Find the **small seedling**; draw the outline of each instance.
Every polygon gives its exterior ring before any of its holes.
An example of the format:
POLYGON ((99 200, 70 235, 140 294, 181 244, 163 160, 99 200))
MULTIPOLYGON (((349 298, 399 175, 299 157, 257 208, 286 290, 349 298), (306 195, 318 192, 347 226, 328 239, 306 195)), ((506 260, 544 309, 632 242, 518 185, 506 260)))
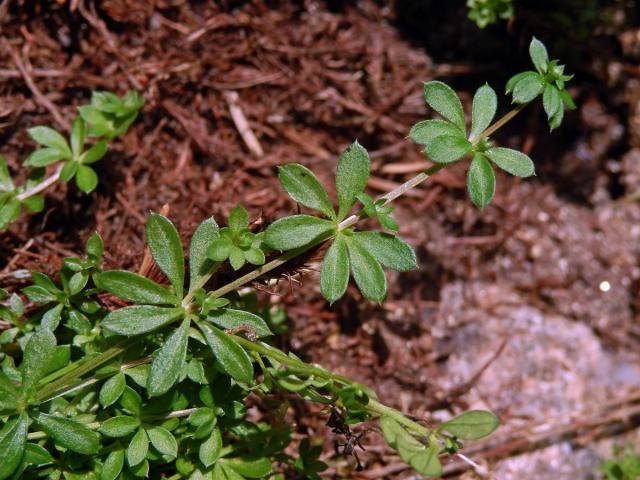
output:
MULTIPOLYGON (((520 177, 534 174, 533 161, 521 152, 496 146, 488 137, 541 93, 552 127, 563 119, 554 96, 561 96, 561 109, 571 105, 563 85, 567 79, 557 62, 548 60, 545 49, 535 38, 530 51, 537 72, 525 72, 509 83, 518 107, 492 125, 498 99, 492 87, 482 86, 474 96, 469 129, 459 97, 443 82, 428 82, 424 88, 426 102, 443 119, 428 119, 414 126, 409 135, 437 165, 376 200, 365 193, 370 171, 369 153, 356 141, 341 154, 335 174, 336 203, 312 171, 298 163, 279 167, 282 188, 301 206, 314 212, 283 217, 269 225, 264 232, 251 231, 248 211, 237 205, 222 229, 212 217, 199 224, 185 253, 177 227, 163 215, 151 213, 145 229, 150 254, 165 278, 157 282, 131 271, 102 269, 103 243, 96 233, 89 238, 85 256, 66 259, 57 279, 33 271, 31 284, 19 294, 0 290, 0 318, 10 326, 0 334, 1 353, 0 364, 0 479, 19 478, 81 479, 153 478, 227 480, 262 478, 283 479, 286 471, 315 480, 327 465, 318 460, 322 449, 303 439, 296 458, 283 453, 292 440, 293 427, 286 422, 287 404, 281 392, 330 407, 329 428, 346 438, 339 453, 357 457, 361 436, 351 429, 357 423, 377 420, 385 440, 409 466, 421 475, 438 476, 442 471, 441 459, 462 449, 461 440, 475 440, 492 434, 500 420, 488 411, 469 411, 441 424, 427 427, 383 403, 372 389, 278 349, 269 342, 275 329, 282 331, 283 312, 257 306, 256 296, 243 293, 256 280, 286 266, 287 262, 324 244, 320 278, 320 292, 332 304, 344 296, 351 276, 364 297, 382 303, 388 286, 383 267, 405 272, 417 266, 414 250, 396 234, 402 228, 392 216, 391 202, 441 169, 469 157, 468 190, 475 205, 487 207, 495 191, 493 165, 520 177), (235 272, 249 263, 258 267, 224 284, 216 274, 228 263, 235 272), (249 415, 245 400, 250 395, 260 400, 269 422, 249 415), (384 231, 362 230, 359 221, 366 217, 376 220, 384 231), (115 296, 123 307, 109 310, 115 296)), ((41 209, 43 184, 74 178, 81 190, 95 189, 95 173, 89 165, 106 152, 106 141, 125 133, 143 103, 134 92, 122 98, 99 92, 80 111, 69 140, 47 126, 30 130, 31 137, 43 147, 26 160, 34 169, 29 184, 15 188, 4 161, 0 161, 0 219, 4 227, 18 216, 21 207, 41 209), (43 181, 44 166, 60 162, 59 173, 43 181), (93 135, 97 141, 87 149, 86 140, 93 135)))

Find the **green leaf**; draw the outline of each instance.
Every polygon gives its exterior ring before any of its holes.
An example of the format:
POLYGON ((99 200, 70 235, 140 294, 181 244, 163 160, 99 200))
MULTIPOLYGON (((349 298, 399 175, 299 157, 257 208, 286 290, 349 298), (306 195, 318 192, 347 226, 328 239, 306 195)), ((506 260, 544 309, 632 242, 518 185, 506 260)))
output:
POLYGON ((264 320, 258 316, 249 312, 231 309, 223 309, 223 310, 211 312, 207 315, 207 320, 224 329, 237 329, 243 327, 247 327, 259 337, 266 337, 273 334, 264 320))
POLYGON ((78 171, 80 165, 77 161, 71 160, 65 163, 61 171, 60 176, 60 180, 62 183, 66 183, 74 177, 78 171))
POLYGON ((207 467, 209 467, 215 463, 220 457, 221 449, 223 445, 220 431, 218 428, 214 428, 209 438, 204 442, 200 444, 198 456, 201 462, 207 467))
POLYGON ((151 213, 146 227, 147 241, 153 257, 155 261, 171 282, 178 297, 182 298, 184 283, 184 255, 181 242, 180 237, 174 225, 165 217, 155 213, 151 213))
POLYGON ((91 146, 81 159, 81 163, 85 165, 91 164, 96 162, 100 160, 104 157, 108 150, 109 146, 107 140, 101 140, 92 146, 91 146))
POLYGON ((65 158, 71 158, 71 151, 67 142, 63 136, 52 128, 45 126, 38 126, 28 129, 28 133, 32 139, 41 145, 58 150, 65 158))
POLYGON ((7 376, 7 375, 0 370, 0 411, 5 410, 11 409, 15 408, 16 404, 17 397, 19 396, 19 390, 18 385, 12 382, 7 376))
POLYGON ((272 473, 272 465, 268 458, 262 458, 255 460, 251 460, 239 458, 235 458, 231 459, 224 459, 224 465, 229 467, 244 477, 249 478, 262 478, 272 473))
POLYGON ((235 206, 230 213, 228 221, 228 227, 233 231, 239 231, 248 226, 249 222, 249 218, 247 210, 243 207, 239 205, 235 206))
POLYGON ((149 440, 146 431, 141 427, 132 438, 127 449, 127 462, 130 467, 140 464, 144 461, 148 452, 149 440))
POLYGON ((86 249, 89 256, 92 260, 99 259, 101 258, 104 250, 104 244, 102 239, 98 233, 94 232, 87 241, 86 249))
POLYGON ((116 416, 108 419, 103 422, 98 430, 101 433, 109 437, 116 438, 125 437, 132 433, 140 426, 140 422, 137 418, 130 416, 126 416, 116 416))
POLYGON ((2 155, 0 155, 0 192, 9 192, 14 190, 14 186, 8 167, 5 157, 2 155))
POLYGON ((84 165, 80 165, 75 176, 76 185, 81 191, 85 193, 89 193, 93 191, 96 187, 98 183, 98 178, 96 173, 94 169, 88 166, 84 165))
POLYGON ((336 171, 336 187, 339 207, 338 220, 344 219, 349 212, 356 200, 356 196, 360 193, 364 191, 369 177, 370 165, 369 157, 367 152, 357 141, 352 144, 341 154, 336 171))
POLYGON ((27 437, 28 423, 27 415, 23 414, 19 416, 9 419, 0 432, 0 459, 3 459, 0 463, 0 479, 4 479, 9 478, 20 465, 23 459, 27 437))
POLYGON ((85 124, 82 118, 79 116, 75 118, 72 126, 71 139, 71 149, 75 157, 78 157, 83 152, 86 137, 85 124))
POLYGON ((417 268, 417 262, 415 253, 411 247, 401 239, 393 235, 380 232, 355 232, 353 238, 379 262, 385 267, 394 270, 402 272, 417 268))
POLYGON ((535 167, 533 161, 526 155, 516 150, 500 147, 495 147, 486 151, 485 154, 490 159, 500 168, 513 175, 521 177, 528 177, 535 174, 535 167))
POLYGON ((487 84, 486 84, 477 90, 474 96, 472 106, 472 125, 470 138, 475 138, 487 128, 488 128, 495 115, 497 108, 497 97, 495 91, 487 84))
POLYGON ((253 366, 250 358, 243 348, 228 335, 222 331, 205 323, 198 323, 201 330, 216 359, 225 373, 229 375, 238 382, 249 385, 253 383, 253 366))
MULTIPOLYGON (((140 415, 141 412, 142 400, 139 394, 135 390, 128 386, 125 386, 125 388, 119 402, 122 407, 127 410, 136 415, 140 415)), ((129 369, 124 372, 129 372, 134 369, 129 369)))
POLYGON ((44 195, 33 195, 22 201, 22 203, 27 209, 29 211, 33 213, 38 213, 44 210, 44 195))
POLYGON ((176 382, 180 376, 185 365, 186 359, 190 321, 189 319, 185 319, 182 323, 169 337, 162 346, 152 363, 147 385, 147 390, 150 397, 158 396, 167 392, 176 382))
POLYGON ((386 442, 397 451, 402 460, 412 467, 419 474, 436 477, 441 475, 442 471, 442 467, 438 457, 438 446, 436 442, 430 441, 428 447, 422 444, 404 429, 401 425, 391 418, 383 415, 380 419, 380 426, 386 442))
POLYGON ((52 148, 44 148, 35 151, 31 153, 23 163, 24 166, 37 167, 44 167, 54 163, 61 160, 65 157, 63 153, 56 149, 52 148))
POLYGON ((55 462, 55 460, 51 454, 47 450, 41 446, 37 444, 31 443, 26 443, 25 450, 24 462, 28 464, 37 465, 42 465, 55 462))
POLYGON ((547 83, 544 88, 543 99, 543 106, 548 118, 550 119, 556 115, 559 110, 563 108, 563 102, 559 91, 556 87, 551 84, 547 83))
POLYGON ((325 189, 311 170, 299 164, 291 163, 278 168, 278 173, 281 184, 287 193, 297 202, 304 206, 321 212, 331 219, 335 219, 336 215, 328 195, 325 189))
POLYGON ((229 261, 231 265, 234 270, 238 270, 246 263, 245 259, 244 252, 240 247, 232 246, 230 250, 229 257, 229 261))
POLYGON ((118 450, 115 450, 110 453, 104 462, 101 475, 100 480, 116 480, 120 474, 124 465, 125 456, 125 452, 122 448, 118 450))
POLYGON ((568 109, 572 110, 576 109, 576 105, 573 100, 569 93, 565 90, 561 90, 560 93, 561 98, 564 104, 568 109))
POLYGON ((87 283, 90 275, 86 272, 77 272, 73 274, 69 281, 68 289, 71 296, 76 295, 82 291, 85 287, 87 283))
POLYGON ((529 53, 532 61, 539 73, 543 74, 547 73, 547 66, 549 59, 547 51, 543 43, 534 37, 533 37, 529 47, 529 53))
POLYGON ((254 265, 263 265, 266 261, 264 253, 260 248, 250 248, 243 251, 246 261, 254 265))
POLYGON ((473 159, 468 170, 467 177, 467 186, 471 200, 477 207, 483 209, 491 202, 495 192, 495 175, 491 166, 487 159, 481 154, 476 154, 473 159))
POLYGON ((19 217, 21 208, 20 202, 16 198, 8 201, 4 206, 0 207, 0 231, 4 230, 7 226, 13 222, 19 217))
POLYGON ((121 396, 124 391, 126 384, 126 379, 123 373, 119 372, 107 380, 102 386, 99 393, 99 401, 101 406, 105 408, 115 403, 121 396))
POLYGON ((432 140, 425 150, 428 156, 435 162, 442 164, 448 164, 460 159, 469 153, 472 148, 472 143, 462 136, 440 136, 432 140))
POLYGON ((424 96, 426 101, 429 106, 443 117, 457 126, 462 134, 466 134, 466 128, 464 112, 459 98, 455 91, 443 82, 437 81, 432 81, 424 84, 424 96))
POLYGON ((439 428, 445 430, 454 435, 464 440, 476 440, 487 436, 494 432, 498 427, 500 423, 499 418, 491 412, 478 410, 472 410, 464 413, 447 422, 440 425, 439 428))
POLYGON ((26 295, 28 299, 32 301, 32 302, 44 304, 56 301, 56 295, 52 293, 43 287, 36 285, 32 285, 22 289, 22 293, 26 295))
POLYGON ((48 372, 49 365, 54 356, 56 348, 56 340, 55 336, 50 330, 44 329, 40 329, 33 334, 27 343, 24 351, 23 360, 20 369, 22 375, 23 383, 22 383, 24 391, 28 391, 37 385, 38 381, 45 376, 48 372))
POLYGON ((156 450, 162 454, 173 457, 177 457, 178 449, 178 444, 173 434, 163 427, 155 427, 148 430, 147 431, 148 436, 151 443, 156 450))
POLYGON ((544 83, 539 74, 534 72, 526 72, 527 74, 522 76, 518 81, 513 88, 513 103, 528 103, 534 99, 543 91, 544 83))
POLYGON ((219 237, 221 238, 214 239, 208 247, 206 253, 208 258, 214 261, 218 262, 222 262, 228 259, 232 248, 234 248, 234 245, 231 239, 227 237, 219 237))
POLYGON ((341 298, 346 291, 349 279, 349 260, 346 242, 342 234, 338 234, 325 255, 320 272, 321 278, 321 292, 324 298, 331 304, 341 298))
POLYGON ((350 263, 352 273, 357 286, 365 297, 378 303, 382 302, 386 294, 387 287, 384 272, 379 262, 358 242, 348 238, 347 244, 350 263))
POLYGON ((149 279, 138 274, 122 270, 112 270, 93 275, 93 279, 98 288, 105 290, 120 298, 137 303, 158 305, 169 304, 174 305, 178 302, 178 298, 170 291, 149 279))
POLYGON ((208 218, 199 225, 192 237, 189 249, 189 271, 190 275, 189 286, 191 290, 197 282, 213 268, 214 263, 207 256, 207 250, 212 241, 219 238, 219 227, 213 218, 208 218))
POLYGON ((336 229, 335 223, 330 221, 307 215, 296 215, 282 218, 269 225, 265 233, 264 241, 269 247, 279 250, 290 250, 305 246, 317 240, 329 237, 336 229))
POLYGON ((418 144, 427 146, 433 139, 442 136, 461 136, 460 129, 455 125, 447 121, 436 119, 431 119, 419 122, 412 127, 409 134, 410 139, 418 144))
POLYGON ((170 323, 180 318, 185 314, 183 308, 172 308, 144 305, 146 306, 131 306, 118 309, 109 313, 102 322, 102 327, 107 330, 125 336, 132 336, 150 332, 170 323))
POLYGON ((565 109, 561 108, 556 113, 548 122, 551 131, 559 127, 562 122, 564 115, 564 110, 565 109))
POLYGON ((40 413, 36 419, 35 419, 41 429, 51 436, 55 443, 77 453, 88 455, 93 455, 99 451, 100 444, 98 435, 83 424, 71 419, 40 413))
POLYGON ((536 72, 530 71, 525 71, 517 74, 511 77, 507 82, 505 88, 505 93, 509 93, 512 92, 516 84, 522 79, 530 75, 536 75, 536 72))

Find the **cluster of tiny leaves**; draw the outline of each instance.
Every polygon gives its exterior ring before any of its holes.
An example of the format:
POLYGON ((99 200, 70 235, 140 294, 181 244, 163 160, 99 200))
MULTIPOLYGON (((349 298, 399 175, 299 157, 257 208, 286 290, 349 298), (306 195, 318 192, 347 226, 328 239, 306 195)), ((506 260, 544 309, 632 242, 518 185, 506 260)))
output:
MULTIPOLYGON (((147 248, 166 281, 155 281, 134 272, 102 269, 103 243, 96 233, 89 238, 85 256, 66 259, 57 280, 33 271, 33 284, 23 289, 21 295, 0 290, 0 318, 10 325, 0 336, 0 478, 98 479, 103 480, 165 477, 216 480, 315 478, 328 466, 319 460, 321 449, 306 438, 295 457, 284 453, 293 438, 293 427, 286 422, 287 403, 273 393, 284 391, 333 408, 348 426, 377 415, 385 441, 419 474, 434 476, 442 474, 441 457, 459 452, 463 440, 475 440, 493 433, 500 421, 489 411, 469 411, 430 429, 381 404, 373 390, 284 352, 270 344, 274 332, 282 331, 283 316, 269 308, 258 309, 256 298, 242 295, 239 281, 213 289, 218 271, 228 262, 235 271, 248 264, 267 266, 265 257, 283 251, 288 259, 326 243, 320 274, 320 290, 331 304, 345 295, 351 275, 365 298, 378 302, 385 298, 387 284, 383 267, 403 271, 415 268, 417 259, 411 247, 396 235, 399 228, 385 199, 374 200, 364 193, 371 169, 367 151, 356 141, 341 154, 335 176, 336 207, 315 174, 301 164, 287 164, 278 169, 282 187, 299 205, 319 213, 292 215, 275 221, 263 232, 253 232, 247 211, 239 206, 232 210, 226 227, 220 228, 212 217, 199 224, 185 253, 179 232, 167 217, 152 212, 146 226, 147 248), (268 420, 252 421, 245 400, 250 395, 258 398, 268 420), (356 231, 355 222, 363 216, 377 220, 382 230, 356 231), (104 305, 121 305, 109 310, 104 305)), ((424 120, 412 128, 410 135, 437 164, 446 165, 471 155, 468 178, 470 195, 476 206, 485 207, 496 189, 492 164, 517 176, 533 175, 533 162, 519 151, 493 146, 486 135, 497 109, 496 93, 486 84, 474 96, 469 131, 460 100, 450 87, 438 81, 425 84, 425 100, 443 119, 424 120)), ((69 157, 60 159, 84 165, 84 131, 107 139, 125 132, 141 104, 134 95, 123 98, 98 94, 74 124, 69 157)), ((521 97, 531 86, 530 76, 521 77, 512 85, 515 103, 546 93, 549 82, 562 95, 565 80, 534 39, 531 51, 541 85, 535 96, 521 97)), ((42 129, 33 136, 47 148, 64 151, 64 138, 42 129)), ((558 110, 545 107, 551 121, 558 122, 558 110)))
MULTIPOLYGON (((477 90, 473 98, 471 117, 471 127, 468 132, 462 104, 456 92, 443 82, 433 81, 424 84, 424 95, 427 105, 443 118, 422 121, 413 126, 409 135, 414 142, 424 146, 426 155, 437 164, 446 165, 468 157, 472 158, 467 173, 467 188, 472 201, 478 208, 485 208, 495 196, 496 183, 493 165, 512 175, 522 177, 534 176, 535 170, 532 160, 525 154, 513 149, 494 146, 486 133, 496 113, 498 104, 496 92, 487 84, 477 90)), ((530 44, 531 57, 539 72, 523 72, 513 77, 507 84, 507 92, 513 92, 513 103, 527 104, 543 93, 543 102, 552 129, 558 126, 562 119, 565 105, 573 108, 573 102, 564 88, 564 82, 570 78, 562 74, 563 68, 554 61, 549 62, 545 47, 535 37, 530 44)))
POLYGON ((307 168, 299 164, 288 164, 279 168, 279 178, 284 189, 298 204, 320 213, 324 218, 302 214, 282 218, 268 226, 263 240, 269 248, 282 251, 301 249, 330 240, 320 271, 321 294, 332 304, 345 294, 351 275, 365 298, 381 303, 386 294, 387 285, 383 267, 399 271, 406 271, 416 267, 416 256, 410 246, 395 235, 399 225, 389 216, 391 209, 384 206, 384 202, 375 202, 364 193, 370 171, 370 161, 367 151, 356 141, 342 153, 338 162, 335 179, 338 207, 336 212, 326 190, 315 175, 307 168), (349 215, 358 199, 363 203, 363 214, 378 219, 382 226, 387 228, 391 233, 375 231, 356 231, 354 227, 342 228, 341 223, 349 215))
POLYGON ((495 23, 500 19, 505 20, 513 19, 514 13, 513 0, 467 0, 468 14, 468 18, 476 23, 477 26, 481 29, 495 23))
POLYGON ((97 173, 90 165, 103 158, 107 151, 110 140, 125 133, 138 114, 145 101, 133 90, 122 98, 110 92, 93 92, 90 104, 78 107, 79 114, 73 121, 71 133, 68 140, 59 132, 48 126, 39 126, 28 129, 29 136, 41 147, 30 154, 23 165, 32 169, 25 184, 17 187, 12 179, 5 159, 0 155, 0 231, 5 229, 20 216, 22 207, 32 212, 41 212, 44 207, 44 197, 40 193, 23 198, 19 195, 41 183, 45 177, 45 167, 62 161, 59 179, 63 182, 67 182, 74 178, 77 187, 87 194, 96 188, 98 181, 97 173), (90 147, 87 143, 88 137, 92 137, 94 142, 90 147))

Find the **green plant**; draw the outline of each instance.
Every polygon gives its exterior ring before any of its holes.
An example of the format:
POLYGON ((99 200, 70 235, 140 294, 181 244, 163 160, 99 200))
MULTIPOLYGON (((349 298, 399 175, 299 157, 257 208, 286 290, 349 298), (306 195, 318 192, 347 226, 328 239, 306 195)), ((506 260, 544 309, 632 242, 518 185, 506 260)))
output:
POLYGON ((88 240, 86 257, 66 259, 57 282, 34 271, 32 284, 21 292, 40 308, 26 314, 20 295, 0 291, 7 304, 0 307, 0 317, 11 326, 1 334, 0 411, 3 427, 0 433, 0 479, 46 477, 53 479, 161 477, 224 480, 268 477, 281 480, 288 471, 314 480, 326 465, 318 460, 320 449, 303 440, 296 458, 282 453, 292 439, 292 428, 285 420, 287 405, 283 393, 332 407, 328 425, 351 440, 349 454, 357 447, 349 426, 376 417, 386 441, 408 465, 421 474, 435 476, 442 472, 440 457, 457 453, 465 441, 490 435, 500 422, 490 411, 469 411, 437 426, 427 427, 383 403, 372 389, 276 348, 269 341, 275 328, 281 328, 281 315, 258 307, 253 296, 245 296, 245 287, 297 257, 326 245, 320 276, 321 293, 331 303, 344 296, 351 275, 364 297, 381 303, 387 288, 383 267, 403 271, 416 267, 416 257, 410 246, 395 235, 399 225, 391 218, 389 203, 436 172, 467 156, 472 156, 468 179, 472 201, 483 208, 490 202, 495 186, 491 162, 511 173, 524 176, 534 173, 531 160, 520 152, 492 146, 488 136, 523 109, 524 103, 490 126, 497 107, 496 93, 488 86, 481 87, 474 98, 471 127, 468 135, 462 106, 455 92, 439 81, 425 84, 425 101, 446 120, 426 120, 413 127, 410 137, 423 146, 436 165, 375 201, 364 194, 370 167, 367 151, 356 142, 342 153, 336 171, 337 209, 313 172, 299 164, 282 165, 278 174, 284 190, 302 206, 320 213, 288 216, 271 223, 264 232, 253 232, 245 208, 235 207, 226 227, 220 228, 212 217, 202 222, 193 235, 186 256, 178 232, 169 218, 152 212, 146 227, 147 245, 156 264, 165 275, 168 286, 132 272, 101 269, 103 245, 97 233, 88 240), (220 286, 216 275, 227 260, 236 271, 248 262, 258 267, 220 286), (250 420, 245 399, 255 398, 263 408, 264 420, 250 420), (365 217, 376 219, 388 232, 357 230, 359 220, 365 217), (97 299, 109 294, 129 303, 125 307, 109 310, 97 299))
POLYGON ((628 444, 623 448, 618 447, 614 448, 614 458, 609 459, 599 465, 599 470, 607 480, 635 480, 640 478, 640 456, 633 445, 628 444))
POLYGON ((513 19, 514 13, 513 0, 467 0, 468 14, 468 18, 476 23, 477 26, 482 29, 489 25, 496 23, 500 19, 504 20, 513 19))
POLYGON ((58 181, 65 183, 75 178, 75 183, 82 192, 89 193, 96 188, 98 180, 97 175, 91 165, 103 158, 107 152, 110 140, 124 134, 135 119, 145 101, 135 92, 130 92, 121 99, 111 92, 93 92, 90 104, 78 107, 79 114, 73 121, 71 133, 68 140, 62 134, 47 126, 39 126, 28 129, 29 136, 43 148, 33 151, 24 162, 23 166, 32 168, 24 185, 16 186, 11 177, 5 158, 0 155, 0 231, 4 230, 19 217, 23 207, 32 212, 41 212, 44 207, 44 197, 41 193, 58 181), (45 178, 45 168, 54 164, 59 164, 52 175, 45 178), (89 147, 86 143, 88 137, 94 137, 95 143, 89 147))

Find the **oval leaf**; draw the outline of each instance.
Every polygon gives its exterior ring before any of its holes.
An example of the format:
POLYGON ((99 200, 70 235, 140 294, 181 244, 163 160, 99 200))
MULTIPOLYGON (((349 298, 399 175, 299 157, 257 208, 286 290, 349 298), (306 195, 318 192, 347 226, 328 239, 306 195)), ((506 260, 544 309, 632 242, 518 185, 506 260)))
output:
POLYGON ((199 446, 199 460, 207 467, 209 467, 215 463, 219 458, 223 444, 221 434, 219 428, 214 428, 209 438, 199 446))
POLYGON ((245 384, 251 384, 253 381, 253 366, 250 358, 243 348, 228 335, 222 331, 205 323, 200 323, 199 326, 216 359, 219 363, 223 371, 239 382, 245 384))
POLYGON ((0 433, 0 459, 3 459, 0 463, 0 479, 5 479, 11 476, 16 469, 20 466, 25 450, 25 446, 27 438, 28 422, 28 416, 24 415, 10 419, 4 426, 0 433))
POLYGON ((383 269, 380 264, 358 241, 350 238, 347 244, 350 264, 354 279, 358 287, 364 296, 369 299, 378 302, 382 302, 386 294, 386 280, 383 269))
POLYGON ((435 138, 442 136, 461 136, 460 130, 457 126, 450 122, 436 119, 432 119, 428 120, 422 121, 413 126, 410 131, 409 136, 414 142, 426 146, 435 138))
POLYGON ((127 449, 127 462, 130 467, 138 465, 144 461, 148 452, 149 440, 146 431, 141 427, 132 438, 127 449))
POLYGON ((549 119, 555 116, 562 107, 563 109, 563 102, 559 91, 556 87, 551 84, 546 84, 543 94, 543 106, 546 113, 549 119))
POLYGON ((439 81, 432 81, 424 84, 424 96, 426 101, 429 106, 443 117, 457 126, 462 134, 466 134, 466 129, 464 112, 459 98, 453 89, 444 83, 439 81))
POLYGON ((268 475, 272 472, 272 465, 268 458, 262 458, 255 460, 251 460, 239 458, 232 459, 225 459, 223 463, 244 477, 249 478, 262 478, 268 475))
POLYGON ((124 465, 125 454, 125 450, 119 449, 121 450, 115 450, 110 453, 104 462, 101 475, 100 480, 115 480, 120 474, 124 465))
POLYGON ((513 175, 523 177, 528 177, 535 174, 535 167, 533 161, 526 155, 516 150, 500 147, 496 147, 486 151, 485 155, 491 159, 497 166, 513 175))
POLYGON ((224 310, 210 312, 206 319, 224 329, 238 329, 244 327, 249 329, 259 337, 266 337, 273 334, 264 320, 258 316, 249 312, 231 309, 222 309, 224 310))
POLYGON ((441 424, 439 428, 445 430, 458 437, 465 440, 476 440, 487 436, 494 432, 498 427, 500 423, 499 418, 491 412, 478 410, 466 412, 445 423, 441 424))
POLYGON ((67 418, 44 414, 40 413, 36 419, 36 421, 42 430, 49 434, 55 442, 57 444, 79 454, 90 455, 97 453, 100 447, 99 436, 85 425, 76 421, 67 418))
POLYGON ((178 452, 178 445, 176 440, 172 433, 161 427, 155 427, 148 430, 146 430, 150 441, 154 448, 163 455, 167 455, 172 457, 176 457, 178 452))
POLYGON ((123 373, 119 372, 104 383, 100 390, 99 397, 99 401, 103 408, 110 406, 118 400, 124 391, 126 384, 126 380, 123 373))
POLYGON ((411 247, 401 239, 393 235, 380 232, 354 232, 354 239, 378 261, 384 267, 403 272, 416 268, 417 262, 415 253, 411 247))
POLYGON ((202 222, 198 227, 192 237, 189 249, 189 288, 193 289, 197 282, 213 268, 214 262, 207 257, 207 250, 212 241, 219 238, 219 227, 213 218, 209 218, 202 222))
POLYGON ((472 143, 462 136, 441 136, 435 138, 426 148, 427 155, 436 163, 445 164, 451 163, 458 160, 468 154, 472 148, 472 143))
POLYGON ((315 241, 327 238, 335 231, 335 224, 330 221, 307 215, 296 215, 282 218, 271 224, 267 229, 265 234, 264 241, 267 245, 274 249, 281 250, 289 250, 305 246, 315 241))
POLYGON ((537 97, 543 90, 544 84, 538 73, 532 72, 527 72, 526 74, 521 76, 513 88, 513 102, 518 103, 528 103, 537 97))
POLYGON ((169 337, 165 342, 154 359, 150 370, 147 385, 147 390, 150 396, 158 396, 164 394, 173 386, 180 376, 184 368, 187 350, 190 320, 185 319, 182 323, 169 337))
POLYGON ((116 438, 127 436, 136 430, 140 426, 140 421, 134 417, 121 415, 123 416, 116 416, 108 419, 103 422, 98 430, 101 433, 109 437, 116 438))
POLYGON ((495 115, 497 108, 497 96, 494 90, 487 84, 486 84, 478 89, 474 96, 472 106, 472 121, 471 138, 475 138, 489 126, 495 115))
POLYGON ((546 74, 547 64, 549 60, 548 54, 546 48, 543 43, 538 40, 537 38, 533 37, 529 47, 529 53, 532 61, 537 70, 542 74, 546 74))
POLYGON ((40 329, 32 335, 26 345, 20 370, 22 374, 23 382, 23 389, 27 391, 34 387, 41 378, 49 372, 50 363, 54 357, 56 350, 56 339, 53 333, 47 329, 40 329))
POLYGON ((184 310, 181 308, 171 308, 170 307, 146 306, 134 306, 126 307, 110 312, 101 323, 102 327, 112 332, 126 336, 132 336, 150 332, 174 321, 184 315, 184 310))
POLYGON ((167 289, 161 286, 149 279, 135 273, 122 270, 111 270, 94 275, 93 278, 98 288, 105 290, 120 298, 137 303, 158 305, 169 304, 177 304, 178 298, 167 289))
POLYGON ((300 164, 293 163, 279 167, 278 174, 281 185, 294 200, 304 206, 321 212, 330 218, 335 218, 336 216, 327 192, 312 171, 300 164))
POLYGON ((487 159, 481 154, 476 154, 473 159, 469 168, 467 176, 467 186, 471 200, 477 207, 483 209, 491 202, 495 192, 495 175, 491 166, 487 159))
POLYGON ((84 165, 79 165, 75 178, 76 184, 81 191, 85 193, 89 193, 93 191, 96 187, 98 183, 98 179, 97 174, 94 169, 88 166, 84 165))
POLYGON ((56 149, 67 157, 71 157, 71 151, 65 138, 59 133, 50 127, 44 126, 38 126, 28 129, 28 133, 31 138, 41 145, 56 149))
POLYGON ((342 234, 338 234, 330 247, 324 257, 320 273, 321 277, 321 292, 324 298, 332 304, 343 296, 347 288, 349 279, 349 260, 346 242, 342 234))
POLYGON ((344 219, 349 212, 356 200, 356 196, 364 191, 369 177, 370 165, 369 154, 357 141, 352 144, 341 154, 336 171, 336 188, 339 206, 338 220, 344 219))
POLYGON ((173 223, 165 217, 156 213, 152 213, 149 218, 146 227, 147 242, 153 258, 156 263, 171 282, 177 295, 182 299, 184 284, 184 255, 181 242, 180 237, 173 223))

